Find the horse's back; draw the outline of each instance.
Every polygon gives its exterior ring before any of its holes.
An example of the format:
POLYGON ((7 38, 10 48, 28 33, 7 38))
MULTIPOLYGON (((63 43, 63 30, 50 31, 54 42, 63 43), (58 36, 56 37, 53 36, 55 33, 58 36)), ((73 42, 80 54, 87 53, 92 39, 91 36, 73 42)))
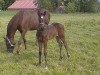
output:
POLYGON ((39 24, 39 18, 38 13, 40 10, 41 14, 43 11, 46 11, 46 14, 44 18, 45 23, 48 24, 50 20, 50 16, 49 12, 45 9, 36 9, 34 10, 28 10, 24 11, 23 16, 23 20, 22 25, 24 26, 30 30, 36 30, 38 28, 39 24))
POLYGON ((35 10, 27 10, 25 11, 24 11, 23 15, 23 19, 21 25, 23 26, 20 26, 24 29, 33 30, 37 28, 39 24, 37 11, 35 10))
MULTIPOLYGON (((38 11, 42 11, 42 10, 36 9, 32 10, 22 10, 15 14, 12 18, 8 24, 7 30, 8 29, 9 30, 11 28, 14 30, 18 29, 19 31, 26 30, 36 30, 38 28, 39 24, 39 22, 38 11)), ((45 22, 48 24, 50 20, 50 15, 48 11, 47 10, 43 10, 44 11, 48 12, 47 13, 45 17, 45 22)))

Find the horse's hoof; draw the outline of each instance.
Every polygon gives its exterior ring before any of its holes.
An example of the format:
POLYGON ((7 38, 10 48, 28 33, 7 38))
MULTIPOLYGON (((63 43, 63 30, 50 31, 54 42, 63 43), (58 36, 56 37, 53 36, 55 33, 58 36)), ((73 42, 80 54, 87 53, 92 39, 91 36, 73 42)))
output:
POLYGON ((62 56, 58 59, 61 61, 63 57, 62 56))
POLYGON ((39 62, 39 66, 41 66, 41 62, 39 62))

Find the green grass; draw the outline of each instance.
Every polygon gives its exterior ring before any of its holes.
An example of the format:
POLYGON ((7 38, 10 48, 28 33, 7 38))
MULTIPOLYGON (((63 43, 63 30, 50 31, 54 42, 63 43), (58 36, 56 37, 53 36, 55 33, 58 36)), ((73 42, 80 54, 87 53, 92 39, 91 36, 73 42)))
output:
MULTIPOLYGON (((28 31, 26 35, 28 49, 25 50, 23 45, 20 55, 16 55, 16 52, 17 44, 13 54, 12 53, 8 53, 6 50, 5 42, 4 42, 3 38, 6 34, 6 29, 7 25, 11 18, 16 12, 7 11, 3 11, 1 12, 0 13, 0 75, 99 75, 100 73, 100 14, 51 14, 51 21, 50 23, 54 22, 58 22, 63 24, 65 28, 66 40, 68 44, 68 49, 71 56, 68 60, 67 58, 65 49, 63 47, 63 57, 62 61, 59 61, 59 47, 55 39, 49 41, 48 46, 48 57, 47 55, 48 63, 48 68, 47 70, 44 66, 44 58, 42 55, 42 64, 41 66, 37 66, 38 62, 38 47, 34 45, 35 41, 35 37, 36 31, 28 31)), ((19 38, 20 35, 18 31, 15 36, 15 42, 17 42, 19 38)))

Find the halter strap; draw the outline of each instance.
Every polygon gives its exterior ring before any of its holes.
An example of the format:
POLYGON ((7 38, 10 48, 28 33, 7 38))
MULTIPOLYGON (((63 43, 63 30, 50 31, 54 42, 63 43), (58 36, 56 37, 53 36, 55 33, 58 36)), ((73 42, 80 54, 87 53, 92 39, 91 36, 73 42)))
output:
POLYGON ((14 46, 11 42, 7 36, 7 39, 10 45, 13 46, 14 46))
POLYGON ((39 23, 43 25, 44 24, 46 23, 39 23))

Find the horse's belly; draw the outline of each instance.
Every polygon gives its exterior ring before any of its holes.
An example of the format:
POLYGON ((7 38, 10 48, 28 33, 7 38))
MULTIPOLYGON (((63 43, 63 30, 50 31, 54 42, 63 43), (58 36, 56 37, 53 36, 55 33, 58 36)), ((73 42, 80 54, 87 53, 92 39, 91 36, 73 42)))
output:
POLYGON ((31 22, 31 23, 28 28, 30 29, 28 30, 36 30, 38 27, 38 22, 36 23, 32 22, 34 23, 31 22))

